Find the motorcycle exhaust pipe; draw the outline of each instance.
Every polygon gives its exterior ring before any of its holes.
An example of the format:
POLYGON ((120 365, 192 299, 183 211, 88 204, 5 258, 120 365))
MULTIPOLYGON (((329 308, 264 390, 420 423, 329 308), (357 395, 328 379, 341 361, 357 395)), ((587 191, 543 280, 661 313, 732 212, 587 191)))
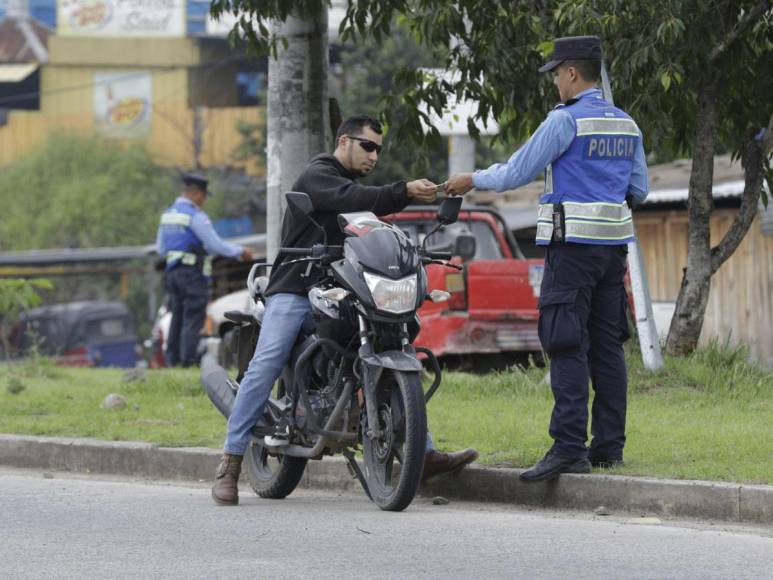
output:
POLYGON ((235 401, 237 386, 228 376, 227 372, 217 362, 216 358, 210 354, 205 354, 201 361, 201 382, 209 398, 214 405, 227 420, 232 412, 235 401))

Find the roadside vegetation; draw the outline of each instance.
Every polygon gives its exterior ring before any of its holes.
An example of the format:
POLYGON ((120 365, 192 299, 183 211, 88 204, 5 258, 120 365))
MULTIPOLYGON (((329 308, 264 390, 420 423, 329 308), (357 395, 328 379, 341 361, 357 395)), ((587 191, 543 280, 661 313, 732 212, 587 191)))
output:
MULTIPOLYGON (((667 357, 664 369, 655 375, 644 371, 637 352, 628 353, 630 388, 626 466, 614 473, 645 476, 773 484, 773 372, 748 362, 746 350, 714 343, 685 358, 667 357)), ((142 377, 119 370, 67 369, 53 366, 48 359, 34 358, 24 363, 0 367, 0 433, 99 438, 105 440, 143 440, 166 446, 195 446, 220 447, 224 436, 224 422, 201 389, 196 370, 149 371, 142 377), (110 392, 125 397, 127 405, 119 410, 102 410, 101 403, 110 392)), ((472 445, 480 450, 482 464, 510 467, 531 466, 551 444, 547 431, 552 401, 544 367, 482 375, 446 372, 443 385, 428 406, 430 426, 438 448, 451 450, 472 445)))

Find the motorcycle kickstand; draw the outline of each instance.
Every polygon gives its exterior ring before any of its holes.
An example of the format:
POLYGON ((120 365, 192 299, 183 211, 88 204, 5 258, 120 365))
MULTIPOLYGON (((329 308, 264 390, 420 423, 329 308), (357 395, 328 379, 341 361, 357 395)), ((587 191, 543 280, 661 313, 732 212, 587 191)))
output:
POLYGON ((371 501, 373 500, 363 473, 362 472, 355 458, 354 452, 350 450, 345 450, 343 454, 347 461, 347 466, 352 477, 358 479, 366 494, 371 501))

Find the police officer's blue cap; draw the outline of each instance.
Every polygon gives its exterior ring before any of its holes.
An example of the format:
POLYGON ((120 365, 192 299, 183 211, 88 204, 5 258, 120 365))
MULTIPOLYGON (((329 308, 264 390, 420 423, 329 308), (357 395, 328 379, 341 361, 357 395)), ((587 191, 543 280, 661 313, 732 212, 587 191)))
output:
POLYGON ((209 195, 212 193, 207 189, 208 181, 203 175, 197 173, 189 172, 185 172, 181 174, 181 178, 184 184, 188 186, 196 186, 209 195))
POLYGON ((553 70, 566 60, 595 60, 600 61, 602 58, 602 50, 600 37, 595 36, 577 36, 573 37, 565 37, 556 39, 554 43, 554 51, 550 56, 548 62, 539 69, 540 73, 548 72, 553 70))

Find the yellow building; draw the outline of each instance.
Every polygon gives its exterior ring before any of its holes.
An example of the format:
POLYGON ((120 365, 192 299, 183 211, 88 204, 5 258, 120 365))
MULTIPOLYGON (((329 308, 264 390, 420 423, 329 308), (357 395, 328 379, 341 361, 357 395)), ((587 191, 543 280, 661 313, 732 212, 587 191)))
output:
MULTIPOLYGON (((199 37, 181 37, 81 36, 61 33, 48 38, 48 61, 40 69, 40 111, 11 111, 5 125, 0 128, 0 166, 9 164, 57 130, 75 131, 90 135, 96 134, 112 140, 143 140, 157 163, 173 166, 245 166, 234 158, 234 151, 242 140, 236 128, 238 122, 259 123, 264 112, 256 106, 240 106, 236 76, 245 58, 233 52, 225 38, 199 37)), ((261 174, 263 169, 253 163, 248 169, 250 173, 261 174)))

